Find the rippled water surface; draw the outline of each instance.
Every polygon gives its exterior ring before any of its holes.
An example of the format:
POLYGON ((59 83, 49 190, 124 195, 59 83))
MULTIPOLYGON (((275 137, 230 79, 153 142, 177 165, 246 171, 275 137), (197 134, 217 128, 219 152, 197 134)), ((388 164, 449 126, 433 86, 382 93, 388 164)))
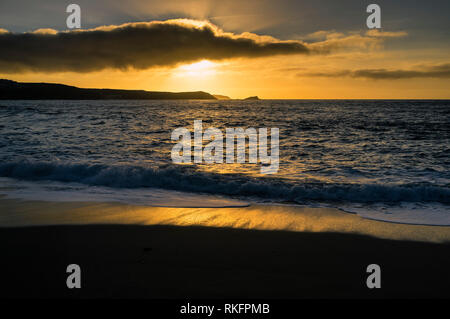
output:
POLYGON ((97 186, 119 188, 153 188, 223 195, 259 201, 282 202, 312 205, 330 205, 358 212, 385 214, 386 209, 400 217, 399 211, 420 211, 420 215, 437 214, 437 224, 450 223, 450 101, 366 101, 268 100, 264 101, 0 101, 0 176, 31 181, 54 181, 62 183, 79 183, 82 187, 97 186), (202 120, 204 129, 212 126, 221 129, 239 127, 270 128, 275 127, 280 129, 280 168, 276 175, 260 175, 260 164, 225 164, 173 165, 170 156, 172 147, 171 134, 176 127, 185 127, 192 130, 194 120, 202 120))

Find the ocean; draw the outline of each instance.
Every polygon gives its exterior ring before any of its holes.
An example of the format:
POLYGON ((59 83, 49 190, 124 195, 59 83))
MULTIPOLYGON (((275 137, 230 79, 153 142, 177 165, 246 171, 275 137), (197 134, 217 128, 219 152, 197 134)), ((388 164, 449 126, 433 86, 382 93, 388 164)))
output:
POLYGON ((399 100, 272 100, 244 101, 240 100, 196 101, 107 100, 81 101, 0 101, 0 195, 28 200, 73 201, 115 201, 140 205, 180 207, 229 207, 250 205, 254 203, 272 205, 296 205, 316 207, 334 207, 366 218, 401 223, 432 225, 450 225, 450 101, 442 100, 419 101, 399 100), (260 171, 260 164, 173 164, 171 157, 171 151, 176 142, 171 140, 171 133, 176 128, 185 127, 192 131, 194 120, 202 120, 203 128, 216 127, 223 131, 227 128, 279 128, 279 168, 277 174, 263 175, 260 171))

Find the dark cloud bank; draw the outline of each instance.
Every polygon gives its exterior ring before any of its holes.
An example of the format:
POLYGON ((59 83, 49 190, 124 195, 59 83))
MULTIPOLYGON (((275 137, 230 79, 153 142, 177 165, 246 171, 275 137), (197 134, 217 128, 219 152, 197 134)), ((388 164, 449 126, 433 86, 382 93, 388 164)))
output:
POLYGON ((343 77, 343 76, 355 78, 365 78, 379 80, 390 80, 420 78, 450 78, 450 64, 441 64, 439 65, 431 66, 414 69, 406 70, 399 69, 395 70, 378 69, 345 70, 334 72, 322 72, 299 74, 299 76, 326 77, 343 77))
POLYGON ((294 41, 286 42, 273 39, 264 39, 250 34, 238 36, 220 31, 210 24, 196 25, 183 22, 167 22, 132 23, 119 26, 105 27, 89 30, 66 32, 54 32, 14 33, 0 32, 0 72, 9 73, 28 71, 58 72, 63 71, 90 72, 108 68, 123 69, 133 68, 138 69, 144 69, 156 66, 166 66, 206 59, 217 60, 240 57, 260 57, 287 54, 308 54, 311 50, 303 43, 294 41))

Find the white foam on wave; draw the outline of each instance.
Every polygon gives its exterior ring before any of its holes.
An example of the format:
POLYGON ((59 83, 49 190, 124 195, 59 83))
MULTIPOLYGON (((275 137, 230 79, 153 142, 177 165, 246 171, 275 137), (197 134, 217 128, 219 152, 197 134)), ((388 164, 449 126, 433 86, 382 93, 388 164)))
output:
POLYGON ((403 202, 392 205, 388 205, 381 203, 368 205, 350 204, 340 205, 337 207, 344 211, 356 214, 363 218, 394 223, 436 226, 450 226, 450 210, 449 206, 438 203, 417 203, 403 202))
POLYGON ((208 208, 239 207, 244 207, 250 205, 246 202, 232 199, 220 196, 197 194, 167 190, 156 188, 136 188, 132 189, 114 188, 99 186, 91 186, 75 183, 64 183, 52 181, 48 181, 30 182, 1 177, 0 180, 0 194, 12 199, 17 199, 43 201, 61 201, 72 202, 76 201, 93 202, 117 202, 135 205, 162 207, 208 208))
POLYGON ((263 198, 274 202, 279 201, 287 201, 301 204, 305 202, 350 202, 354 203, 417 202, 438 202, 450 205, 450 187, 445 185, 425 184, 355 184, 307 182, 280 180, 269 178, 251 178, 247 176, 227 174, 219 174, 202 172, 174 165, 161 168, 148 167, 144 166, 91 164, 84 163, 72 164, 57 162, 36 162, 20 161, 16 162, 0 163, 0 176, 31 181, 50 181, 70 183, 76 183, 98 187, 108 187, 125 189, 156 188, 185 192, 229 196, 239 196, 263 198))

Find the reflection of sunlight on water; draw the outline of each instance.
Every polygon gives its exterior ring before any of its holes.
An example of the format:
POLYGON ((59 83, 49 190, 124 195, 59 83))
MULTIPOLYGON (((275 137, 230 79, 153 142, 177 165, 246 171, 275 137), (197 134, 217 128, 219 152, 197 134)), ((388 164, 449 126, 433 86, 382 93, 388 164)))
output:
POLYGON ((181 208, 147 207, 105 203, 70 203, 40 202, 9 200, 1 199, 0 204, 0 211, 5 212, 0 214, 0 226, 14 226, 60 224, 128 224, 149 225, 162 224, 166 225, 189 226, 226 227, 245 229, 277 230, 317 232, 335 232, 365 234, 382 238, 440 242, 450 241, 450 227, 410 225, 388 223, 369 220, 331 208, 311 208, 291 206, 259 205, 255 206, 234 208, 181 208))

